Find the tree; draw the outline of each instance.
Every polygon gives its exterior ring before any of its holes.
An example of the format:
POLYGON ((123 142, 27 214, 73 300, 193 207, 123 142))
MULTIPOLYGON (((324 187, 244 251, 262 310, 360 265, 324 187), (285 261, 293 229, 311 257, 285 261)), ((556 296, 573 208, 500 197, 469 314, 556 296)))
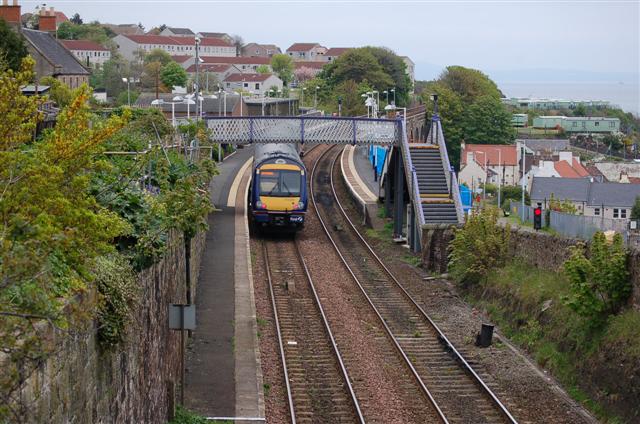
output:
POLYGON ((511 116, 506 110, 500 100, 490 96, 483 96, 479 98, 467 108, 463 122, 464 128, 464 132, 463 136, 465 141, 472 144, 506 144, 514 140, 515 136, 515 131, 511 124, 511 116))
POLYGON ((427 117, 433 113, 433 103, 429 96, 433 94, 438 94, 439 113, 443 127, 448 152, 451 163, 455 168, 459 168, 460 156, 460 145, 463 140, 468 143, 490 143, 503 144, 511 142, 515 136, 515 131, 511 126, 511 116, 500 100, 501 94, 495 83, 480 71, 459 66, 449 66, 440 76, 437 80, 422 84, 424 90, 422 96, 423 100, 427 106, 427 117))
POLYGON ((292 80, 294 66, 293 61, 289 55, 283 54, 274 54, 271 59, 271 67, 276 74, 283 82, 283 86, 288 86, 288 83, 292 80))
POLYGON ((294 72, 295 80, 299 82, 300 83, 302 83, 315 77, 315 71, 309 67, 303 66, 304 67, 297 68, 294 72))
POLYGON ((176 86, 185 87, 187 82, 187 73, 179 64, 173 61, 162 67, 160 78, 162 82, 167 88, 171 88, 176 86))
MULTIPOLYGON (((335 93, 340 93, 340 97, 342 98, 342 116, 360 116, 366 113, 366 108, 362 99, 359 88, 355 81, 351 80, 347 80, 340 84, 335 93)), ((338 101, 336 97, 335 101, 336 105, 338 101)))
POLYGON ((159 62, 162 66, 166 66, 166 65, 174 60, 171 57, 168 53, 161 49, 153 49, 147 54, 145 54, 143 60, 146 65, 153 62, 159 62))
POLYGON ((366 82, 380 91, 380 89, 393 87, 393 80, 385 71, 371 51, 361 48, 350 50, 325 67, 321 73, 321 77, 328 79, 330 84, 334 87, 347 80, 352 80, 357 83, 366 82))
POLYGON ((480 71, 475 69, 467 68, 460 66, 450 66, 445 69, 437 80, 450 88, 463 98, 466 103, 471 103, 481 97, 488 96, 497 99, 504 97, 495 83, 486 75, 480 71))
POLYGON ((239 56, 241 55, 241 51, 244 44, 243 38, 239 35, 233 35, 232 38, 232 43, 235 47, 236 51, 236 55, 239 56))
POLYGON ((77 25, 82 25, 83 23, 83 21, 80 16, 79 13, 75 13, 70 20, 73 23, 77 25))
POLYGON ((5 66, 12 70, 16 71, 21 68, 22 59, 28 55, 27 50, 22 38, 2 19, 0 19, 0 72, 5 66))
POLYGON ((62 108, 66 107, 72 102, 76 95, 77 94, 65 84, 53 77, 49 76, 41 79, 40 83, 44 85, 50 86, 49 95, 50 99, 56 102, 57 106, 62 108))
POLYGON ((396 103, 401 106, 408 104, 408 96, 412 86, 410 78, 407 73, 406 64, 400 56, 396 55, 391 49, 380 47, 365 47, 364 49, 372 54, 376 59, 384 71, 393 81, 393 86, 383 87, 375 86, 380 92, 386 89, 395 88, 396 92, 396 103))
POLYGON ((260 65, 256 68, 256 72, 260 74, 267 74, 271 72, 269 66, 265 65, 260 65))

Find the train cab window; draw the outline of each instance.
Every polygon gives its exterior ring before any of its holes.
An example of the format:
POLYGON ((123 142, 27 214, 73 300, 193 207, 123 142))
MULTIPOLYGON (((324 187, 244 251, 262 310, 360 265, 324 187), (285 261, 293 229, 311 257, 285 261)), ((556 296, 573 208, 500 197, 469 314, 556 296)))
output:
POLYGON ((301 175, 299 171, 285 170, 265 170, 260 173, 260 196, 274 196, 278 197, 299 196, 301 189, 301 175))

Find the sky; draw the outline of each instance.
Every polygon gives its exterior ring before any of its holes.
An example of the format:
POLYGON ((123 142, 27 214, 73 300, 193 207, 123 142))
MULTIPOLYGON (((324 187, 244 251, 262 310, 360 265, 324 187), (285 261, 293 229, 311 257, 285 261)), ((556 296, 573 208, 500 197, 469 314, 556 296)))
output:
MULTIPOLYGON (((499 80, 574 80, 623 81, 637 84, 640 77, 640 0, 606 1, 533 1, 521 0, 467 1, 377 0, 361 1, 262 0, 248 1, 114 0, 108 1, 46 0, 46 4, 64 12, 70 17, 77 11, 85 22, 95 20, 112 23, 142 23, 146 29, 161 25, 188 27, 195 31, 225 32, 239 35, 247 42, 275 43, 284 50, 295 42, 317 42, 328 47, 343 47, 371 45, 388 47, 401 55, 407 55, 415 62, 417 79, 433 79, 446 65, 461 65, 480 69, 499 80)), ((24 12, 32 11, 40 2, 21 0, 24 12)))

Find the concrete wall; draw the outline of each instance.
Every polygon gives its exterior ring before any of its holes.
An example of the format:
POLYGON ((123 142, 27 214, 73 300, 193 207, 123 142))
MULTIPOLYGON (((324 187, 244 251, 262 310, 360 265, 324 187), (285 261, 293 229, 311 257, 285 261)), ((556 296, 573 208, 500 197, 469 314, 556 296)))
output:
MULTIPOLYGON (((31 375, 22 389, 21 397, 27 404, 23 421, 37 423, 157 423, 166 422, 172 385, 177 394, 180 382, 179 332, 168 330, 168 303, 185 303, 185 268, 184 245, 181 237, 174 234, 170 240, 170 247, 162 261, 140 273, 138 278, 141 289, 140 303, 136 308, 127 343, 116 352, 108 353, 102 352, 97 345, 95 329, 60 339, 59 350, 31 375)), ((204 249, 205 238, 203 233, 192 241, 192 282, 197 281, 201 256, 204 249)))

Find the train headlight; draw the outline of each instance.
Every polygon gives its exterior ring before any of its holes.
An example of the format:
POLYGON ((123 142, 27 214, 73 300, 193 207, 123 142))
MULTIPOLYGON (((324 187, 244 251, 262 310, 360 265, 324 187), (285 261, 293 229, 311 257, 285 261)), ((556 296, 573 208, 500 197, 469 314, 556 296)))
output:
POLYGON ((259 209, 267 209, 267 207, 266 203, 261 202, 263 201, 258 200, 256 203, 256 208, 259 209))
POLYGON ((300 210, 304 209, 305 205, 303 201, 302 201, 298 202, 298 203, 295 208, 296 210, 300 210))

